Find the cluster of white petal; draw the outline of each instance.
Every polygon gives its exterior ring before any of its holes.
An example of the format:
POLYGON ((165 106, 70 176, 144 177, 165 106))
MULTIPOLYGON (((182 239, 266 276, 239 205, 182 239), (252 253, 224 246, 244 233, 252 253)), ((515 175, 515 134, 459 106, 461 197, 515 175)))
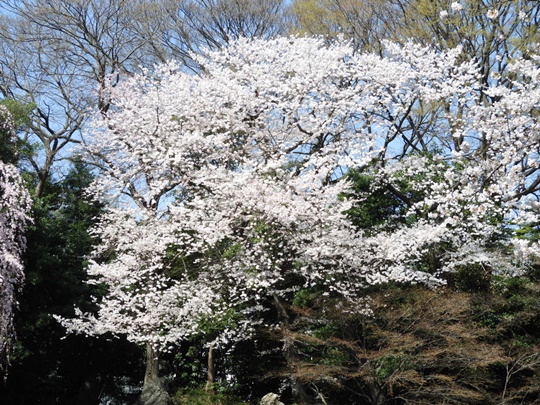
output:
MULTIPOLYGON (((516 65, 515 71, 529 79, 504 88, 479 89, 477 68, 471 63, 459 63, 460 48, 442 53, 410 43, 403 47, 388 43, 385 56, 354 53, 349 43, 339 42, 329 45, 317 38, 279 38, 271 41, 242 39, 225 48, 197 58, 205 72, 200 76, 187 75, 173 62, 136 76, 110 90, 114 106, 106 116, 98 119, 85 152, 103 169, 91 191, 112 206, 95 232, 102 241, 88 270, 96 283, 104 283, 109 292, 99 303, 99 313, 63 321, 71 330, 93 334, 109 332, 126 334, 134 342, 149 342, 163 350, 191 336, 205 334, 219 344, 245 337, 262 321, 262 304, 303 287, 322 287, 329 294, 357 302, 359 311, 365 311, 364 286, 391 281, 438 283, 440 274, 426 272, 420 265, 428 250, 437 245, 446 246, 441 256, 441 273, 472 262, 492 266, 505 260, 488 255, 494 239, 502 237, 502 223, 518 222, 526 214, 530 220, 533 205, 526 200, 538 190, 537 171, 538 136, 536 116, 529 113, 539 106, 538 65, 535 60, 516 65), (355 229, 345 212, 360 201, 347 200, 351 185, 342 175, 351 169, 364 171, 374 178, 372 188, 390 190, 403 201, 402 221, 368 234, 355 229), (495 104, 478 103, 482 90, 498 96, 495 104), (433 152, 419 154, 420 146, 433 152), (399 191, 405 181, 408 191, 399 191)), ((459 11, 459 3, 453 3, 452 10, 459 11)))
POLYGON ((31 202, 29 195, 23 184, 19 173, 16 167, 0 162, 0 354, 9 356, 9 346, 12 341, 13 323, 13 308, 16 303, 15 295, 24 280, 23 264, 21 259, 21 255, 26 243, 23 233, 25 226, 29 220, 28 215, 31 202))
POLYGON ((2 105, 0 105, 0 129, 9 133, 13 133, 13 137, 14 136, 13 129, 15 126, 15 124, 13 116, 6 106, 2 105))

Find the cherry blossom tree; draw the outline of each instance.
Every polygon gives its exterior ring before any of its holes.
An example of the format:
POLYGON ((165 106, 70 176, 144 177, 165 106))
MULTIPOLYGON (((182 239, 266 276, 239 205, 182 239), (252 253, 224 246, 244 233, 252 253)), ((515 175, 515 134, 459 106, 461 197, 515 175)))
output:
POLYGON ((258 325, 267 322, 262 315, 270 302, 275 302, 283 326, 288 320, 282 304, 301 288, 317 288, 350 304, 351 310, 370 312, 365 301, 365 286, 392 281, 443 284, 444 274, 470 264, 515 271, 518 257, 496 248, 507 241, 514 223, 536 220, 538 132, 535 112, 538 105, 538 60, 515 61, 516 85, 484 89, 477 65, 460 61, 460 49, 438 51, 410 43, 402 47, 388 43, 383 56, 355 53, 350 43, 339 41, 329 45, 319 38, 290 38, 270 40, 239 40, 224 48, 196 58, 206 75, 192 76, 173 63, 159 66, 111 89, 111 110, 95 119, 93 135, 85 146, 86 155, 102 170, 90 191, 111 207, 95 231, 101 242, 87 271, 97 283, 103 283, 109 292, 97 303, 99 312, 61 321, 71 330, 91 334, 116 333, 148 346, 147 382, 157 379, 157 354, 193 336, 205 336, 210 347, 248 338, 258 325), (354 226, 349 213, 378 189, 391 196, 403 207, 368 233, 354 226), (372 180, 369 192, 355 193, 348 173, 362 172, 372 180), (488 106, 479 102, 481 92, 489 92, 497 101, 488 106), (436 266, 426 267, 426 256, 436 254, 436 266))
MULTIPOLYGON (((25 225, 29 222, 30 197, 23 184, 20 174, 15 166, 0 161, 0 301, 0 369, 4 370, 9 364, 9 357, 14 338, 13 321, 13 309, 16 304, 16 293, 24 280, 23 265, 21 255, 25 245, 25 241, 23 233, 25 225)), ((1 131, 9 136, 14 137, 11 133, 13 126, 12 116, 4 106, 0 106, 1 131)))

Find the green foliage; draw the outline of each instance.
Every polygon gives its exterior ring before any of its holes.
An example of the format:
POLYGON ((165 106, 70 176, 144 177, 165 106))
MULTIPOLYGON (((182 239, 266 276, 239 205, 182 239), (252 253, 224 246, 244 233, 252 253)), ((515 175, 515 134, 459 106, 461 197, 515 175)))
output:
POLYGON ((20 404, 53 403, 70 403, 85 404, 95 400, 103 391, 129 402, 114 381, 122 380, 121 384, 138 384, 138 378, 143 375, 140 349, 121 340, 94 339, 83 336, 66 336, 67 332, 51 315, 55 314, 71 317, 75 305, 86 311, 94 310, 91 296, 100 293, 94 287, 86 284, 85 262, 92 249, 93 239, 88 231, 100 213, 101 207, 87 200, 84 195, 85 190, 93 178, 88 168, 80 161, 74 161, 69 172, 62 181, 47 183, 43 196, 34 200, 32 213, 34 221, 27 234, 27 249, 25 257, 26 282, 19 300, 20 306, 15 318, 18 342, 7 383, 0 388, 0 403, 20 404))
POLYGON ((177 372, 177 385, 178 383, 185 389, 187 387, 195 389, 204 379, 204 374, 203 370, 204 364, 204 358, 200 355, 204 352, 203 348, 199 342, 193 339, 185 350, 178 351, 174 357, 173 364, 174 362, 174 368, 177 372))
POLYGON ((540 224, 528 224, 520 227, 514 230, 514 232, 517 238, 532 241, 538 241, 540 238, 540 224))
POLYGON ((237 321, 241 318, 241 314, 240 314, 233 309, 229 309, 218 319, 216 319, 211 316, 205 317, 200 321, 199 326, 201 333, 207 336, 211 336, 216 334, 228 328, 234 329, 237 325, 237 321))
POLYGON ((30 124, 31 119, 30 117, 32 112, 36 107, 34 103, 29 103, 23 102, 13 99, 5 99, 0 101, 0 105, 4 106, 9 110, 12 115, 14 122, 16 130, 21 128, 30 124))
POLYGON ((202 388, 196 388, 180 390, 174 395, 173 400, 175 404, 180 405, 247 405, 247 403, 235 397, 220 392, 217 386, 213 390, 207 391, 202 388))
POLYGON ((379 188, 374 189, 373 184, 373 178, 371 175, 357 171, 350 171, 347 175, 347 179, 352 182, 352 194, 345 196, 359 200, 347 213, 355 226, 365 231, 368 235, 381 225, 386 224, 389 219, 393 218, 400 222, 399 217, 407 208, 404 203, 385 189, 379 188))
POLYGON ((460 291, 471 292, 475 292, 488 291, 491 287, 491 274, 492 270, 481 263, 472 263, 466 265, 460 266, 456 269, 456 273, 453 276, 453 283, 455 288, 460 291))
POLYGON ((238 243, 231 245, 225 249, 223 253, 223 257, 226 259, 232 259, 238 255, 242 249, 242 245, 238 243))
POLYGON ((505 338, 510 345, 527 346, 532 344, 540 339, 540 303, 537 298, 540 287, 537 281, 530 280, 526 277, 496 277, 493 283, 493 293, 489 295, 481 295, 474 302, 473 320, 482 325, 490 328, 495 338, 505 338))
POLYGON ((15 164, 20 160, 28 157, 32 155, 34 151, 33 147, 27 142, 16 136, 16 132, 24 129, 30 122, 30 115, 35 106, 32 104, 26 104, 13 99, 5 99, 0 101, 0 105, 5 106, 11 115, 10 120, 11 128, 5 128, 6 123, 2 122, 6 117, 0 117, 0 159, 4 162, 15 164))
POLYGON ((348 172, 346 177, 352 184, 352 193, 343 197, 353 198, 357 202, 347 213, 354 225, 363 230, 367 235, 371 235, 381 230, 390 230, 398 226, 406 224, 412 224, 418 221, 419 217, 425 217, 432 207, 424 207, 416 212, 409 209, 412 205, 424 199, 426 188, 433 182, 438 183, 444 181, 443 171, 436 166, 441 164, 434 159, 437 154, 437 150, 415 152, 412 156, 426 159, 426 164, 435 170, 425 170, 414 173, 398 171, 392 175, 392 184, 379 184, 375 181, 376 171, 372 173, 355 170, 348 172))
POLYGON ((320 298, 321 292, 318 288, 302 288, 295 293, 292 302, 292 304, 298 307, 312 307, 317 299, 320 298))
POLYGON ((412 363, 404 353, 398 353, 396 354, 389 354, 384 356, 377 361, 376 370, 376 375, 380 380, 384 380, 390 377, 395 373, 399 371, 405 370, 411 367, 412 363))

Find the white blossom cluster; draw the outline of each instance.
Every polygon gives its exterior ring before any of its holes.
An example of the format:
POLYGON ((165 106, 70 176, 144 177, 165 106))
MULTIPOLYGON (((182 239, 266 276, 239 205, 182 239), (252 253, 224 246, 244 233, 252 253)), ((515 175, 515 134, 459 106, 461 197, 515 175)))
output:
POLYGON ((20 175, 16 167, 0 162, 0 284, 0 355, 9 357, 10 346, 13 341, 13 309, 16 304, 16 293, 24 281, 23 265, 21 255, 26 243, 23 233, 25 225, 29 222, 29 213, 31 201, 28 193, 22 182, 20 175))
POLYGON ((15 126, 15 124, 13 116, 6 106, 2 105, 0 105, 0 130, 6 131, 10 133, 12 133, 15 126))
MULTIPOLYGON (((200 77, 186 74, 174 63, 166 64, 110 89, 114 106, 106 117, 98 118, 85 152, 103 170, 91 189, 95 196, 111 204, 96 233, 102 241, 88 270, 94 281, 105 285, 109 293, 100 301, 97 315, 81 314, 74 320, 61 320, 70 330, 92 334, 120 333, 137 342, 149 342, 162 351, 191 336, 204 335, 216 345, 248 337, 254 327, 264 322, 261 310, 275 297, 286 298, 300 288, 323 288, 327 296, 342 297, 365 311, 364 287, 389 281, 441 283, 441 273, 472 262, 493 266, 513 259, 490 254, 494 240, 502 240, 504 228, 536 215, 529 202, 538 190, 538 119, 530 112, 538 109, 540 98, 538 61, 517 61, 514 70, 527 79, 502 88, 480 89, 477 66, 459 62, 460 48, 442 53, 410 43, 402 47, 388 43, 384 57, 355 53, 349 43, 339 42, 329 45, 319 38, 289 38, 270 40, 240 40, 222 49, 197 58, 205 72, 200 77), (401 200, 403 210, 387 221, 395 223, 368 233, 354 227, 346 212, 377 190, 385 190, 401 200), (373 179, 372 190, 351 200, 352 185, 343 174, 360 169, 373 179), (420 265, 432 247, 441 245, 440 268, 432 273, 420 265), (482 90, 497 98, 492 104, 478 102, 482 90)), ((461 11, 459 3, 452 3, 453 12, 461 11)))

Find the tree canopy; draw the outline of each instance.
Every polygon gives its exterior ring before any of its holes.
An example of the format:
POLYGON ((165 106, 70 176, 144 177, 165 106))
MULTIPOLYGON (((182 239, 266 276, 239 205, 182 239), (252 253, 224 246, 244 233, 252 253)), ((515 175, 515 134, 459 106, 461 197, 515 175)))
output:
POLYGON ((540 152, 538 110, 540 103, 537 2, 476 0, 302 0, 62 1, 0 1, 4 19, 0 26, 0 122, 0 335, 3 366, 12 358, 15 378, 0 388, 0 401, 73 403, 128 402, 138 395, 144 360, 147 366, 139 402, 158 396, 162 402, 192 403, 206 378, 205 400, 223 402, 222 389, 254 402, 271 390, 296 403, 391 403, 533 401, 540 398, 540 386, 533 381, 540 374, 538 307, 531 298, 538 287, 540 152), (33 393, 17 394, 26 375, 36 389, 33 393))
POLYGON ((500 275, 520 274, 520 260, 530 258, 531 246, 511 237, 513 228, 537 221, 535 199, 538 189, 538 122, 530 112, 538 102, 537 58, 515 60, 509 70, 520 74, 510 82, 484 87, 481 66, 461 58, 462 48, 441 51, 411 43, 402 46, 388 43, 383 57, 357 52, 349 42, 325 43, 324 39, 291 37, 272 40, 240 40, 197 59, 206 74, 194 77, 171 63, 134 77, 110 90, 113 110, 97 118, 95 130, 85 146, 87 155, 103 171, 91 188, 102 201, 115 201, 96 230, 101 240, 88 273, 109 289, 96 316, 80 313, 79 320, 62 320, 71 330, 94 334, 115 332, 164 353, 195 336, 204 336, 210 346, 246 340, 265 320, 270 302, 287 302, 302 288, 317 288, 369 312, 365 299, 365 287, 389 282, 443 284, 451 273, 468 266, 481 266, 500 275), (380 190, 402 206, 369 231, 356 228, 347 213, 380 190), (355 190, 348 173, 361 172, 372 182, 368 190, 355 190), (484 93, 495 101, 488 104, 482 102, 484 93))

